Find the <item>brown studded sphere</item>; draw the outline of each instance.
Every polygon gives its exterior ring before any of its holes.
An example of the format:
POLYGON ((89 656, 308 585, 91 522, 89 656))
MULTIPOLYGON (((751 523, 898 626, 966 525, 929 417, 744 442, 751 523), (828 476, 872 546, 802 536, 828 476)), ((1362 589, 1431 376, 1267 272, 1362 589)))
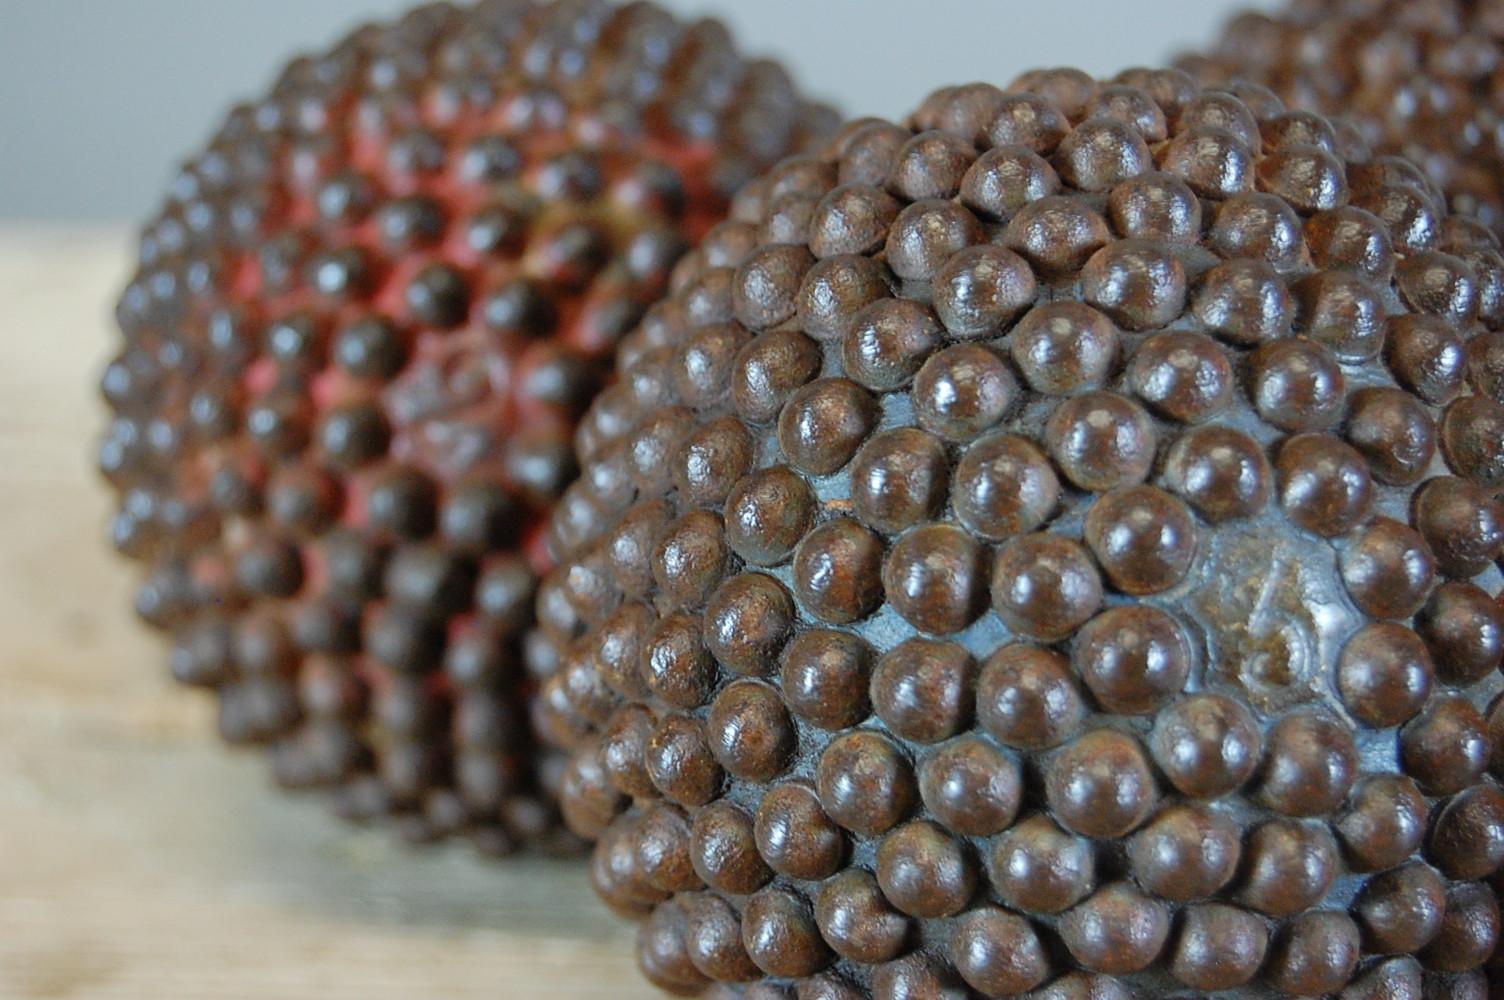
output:
POLYGON ((1057 70, 938 91, 904 124, 856 120, 818 155, 790 158, 739 194, 732 216, 676 268, 672 291, 620 345, 620 379, 595 401, 576 434, 584 472, 558 507, 551 534, 562 561, 540 586, 538 637, 560 664, 537 701, 542 729, 571 751, 562 808, 579 835, 599 838, 593 879, 613 910, 644 920, 640 962, 653 981, 675 993, 748 996, 1129 998, 1481 996, 1497 941, 1504 846, 1501 555, 1504 551, 1504 329, 1482 306, 1486 275, 1461 255, 1495 243, 1484 229, 1450 226, 1417 173, 1385 172, 1356 138, 1322 153, 1325 169, 1269 190, 1270 164, 1333 126, 1262 91, 1201 90, 1182 70, 1131 71, 1107 82, 1057 70), (1426 205, 1423 242, 1368 207, 1405 201, 1426 205), (710 288, 727 289, 723 311, 698 306, 710 288))
MULTIPOLYGON (((526 699, 540 673, 568 678, 567 697, 605 703, 604 664, 554 661, 546 644, 524 648, 538 576, 547 569, 546 514, 576 472, 571 437, 618 341, 666 289, 678 256, 726 214, 736 186, 836 124, 828 112, 801 100, 780 68, 741 57, 716 21, 681 22, 648 2, 490 0, 468 7, 438 3, 357 31, 324 53, 294 60, 265 99, 235 109, 208 148, 181 169, 164 209, 142 234, 139 270, 117 309, 126 343, 102 379, 113 413, 99 462, 121 497, 113 542, 148 567, 136 607, 172 637, 174 676, 217 692, 221 732, 230 742, 268 745, 282 783, 335 789, 339 808, 357 817, 394 813, 415 839, 464 830, 490 851, 559 829, 551 818, 561 767, 532 761, 526 699)), ((704 283, 683 299, 697 323, 731 320, 733 287, 704 283)), ((685 529, 665 571, 676 582, 722 532, 685 529)), ((705 433, 702 470, 714 474, 741 440, 705 433)), ((700 376, 710 381, 740 343, 705 339, 700 376)), ((701 640, 693 630, 661 636, 665 668, 701 640)), ((576 798, 627 773, 611 769, 574 788, 576 798)))
MULTIPOLYGON (((1382 159, 1359 168, 1351 201, 1388 219, 1399 237, 1421 235, 1420 216, 1439 200, 1449 203, 1452 212, 1475 220, 1504 235, 1504 5, 1488 0, 1288 0, 1275 11, 1240 13, 1227 24, 1221 41, 1204 53, 1183 57, 1179 63, 1203 84, 1250 83, 1270 88, 1299 113, 1279 123, 1260 125, 1267 141, 1276 129, 1285 148, 1259 166, 1259 186, 1294 201, 1314 198, 1310 207, 1335 207, 1338 196, 1332 183, 1312 184, 1313 179, 1338 177, 1328 156, 1350 140, 1305 112, 1342 116, 1376 152, 1403 157, 1408 164, 1382 159), (1417 169, 1430 183, 1420 186, 1420 197, 1402 197, 1380 192, 1385 174, 1415 175, 1417 169)), ((1342 238, 1342 226, 1333 226, 1328 238, 1342 238)), ((1460 217, 1448 225, 1470 227, 1460 217)))

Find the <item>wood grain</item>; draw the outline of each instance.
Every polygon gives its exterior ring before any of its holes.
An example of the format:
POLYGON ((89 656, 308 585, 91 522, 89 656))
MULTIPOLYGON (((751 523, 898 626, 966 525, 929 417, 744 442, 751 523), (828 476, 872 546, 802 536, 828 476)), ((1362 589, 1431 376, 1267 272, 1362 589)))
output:
POLYGON ((261 759, 217 744, 207 700, 173 686, 165 677, 164 650, 129 614, 131 571, 103 542, 109 499, 92 471, 93 448, 104 414, 93 386, 115 339, 108 318, 130 254, 124 231, 10 227, 0 230, 0 754, 0 998, 343 1000, 654 996, 633 967, 630 931, 598 906, 581 865, 537 859, 483 861, 462 845, 413 852, 383 831, 347 828, 313 800, 287 798, 271 788, 261 759))

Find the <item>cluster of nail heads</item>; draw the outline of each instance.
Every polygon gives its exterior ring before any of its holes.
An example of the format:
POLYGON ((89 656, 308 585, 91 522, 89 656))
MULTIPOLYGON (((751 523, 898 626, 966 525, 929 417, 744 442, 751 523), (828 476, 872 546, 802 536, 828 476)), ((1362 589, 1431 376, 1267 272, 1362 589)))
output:
POLYGON ((1205 85, 1244 78, 1273 88, 1289 105, 1350 118, 1376 150, 1403 156, 1417 165, 1446 193, 1452 211, 1478 218, 1497 233, 1504 233, 1504 5, 1494 0, 1295 0, 1276 12, 1247 12, 1230 21, 1219 44, 1205 54, 1185 57, 1179 63, 1205 85))
POLYGON ((477 6, 427 5, 392 23, 364 26, 326 52, 292 61, 266 98, 235 109, 208 147, 180 170, 164 208, 141 236, 139 269, 117 308, 126 343, 102 379, 113 412, 99 462, 121 498, 111 535, 120 551, 149 565, 137 611, 172 636, 174 675, 217 692, 220 730, 230 742, 268 744, 282 783, 335 789, 337 808, 355 817, 397 814, 403 834, 420 840, 463 830, 490 852, 540 837, 563 845, 551 799, 559 760, 533 762, 525 704, 532 669, 522 645, 538 576, 550 564, 541 539, 548 509, 576 471, 570 439, 617 342, 665 290, 674 261, 726 211, 736 186, 831 125, 829 113, 802 101, 776 65, 741 59, 717 22, 682 23, 649 3, 486 1, 477 6))
POLYGON ((558 659, 533 708, 543 739, 573 753, 561 786, 565 820, 596 845, 591 876, 606 903, 641 923, 638 961, 655 984, 676 993, 760 997, 1036 997, 1483 997, 1499 933, 1498 874, 1504 861, 1501 557, 1504 516, 1504 259, 1486 226, 1451 215, 1422 171, 1256 85, 1203 90, 1182 70, 1131 70, 1107 82, 1059 69, 938 91, 904 124, 856 120, 820 154, 790 157, 738 195, 732 215, 675 268, 671 292, 620 345, 618 381, 595 400, 575 436, 583 474, 556 506, 551 532, 561 563, 539 587, 535 641, 558 659))

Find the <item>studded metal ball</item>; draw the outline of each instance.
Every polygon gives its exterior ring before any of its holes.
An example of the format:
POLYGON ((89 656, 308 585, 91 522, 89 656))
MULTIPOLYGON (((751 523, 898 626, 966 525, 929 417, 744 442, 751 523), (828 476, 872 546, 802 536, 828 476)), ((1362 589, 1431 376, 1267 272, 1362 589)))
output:
POLYGON ((558 663, 535 706, 542 731, 571 751, 563 802, 577 833, 598 837, 594 882, 613 909, 643 919, 641 966, 664 989, 717 996, 1374 997, 1484 996, 1499 935, 1497 888, 1504 847, 1501 575, 1499 319, 1483 303, 1502 273, 1493 236, 1449 218, 1420 172, 1261 89, 1202 90, 1181 70, 1131 71, 1109 82, 1059 70, 938 91, 904 124, 854 121, 819 154, 788 159, 739 195, 733 215, 677 267, 671 293, 619 346, 620 379, 591 406, 576 437, 584 472, 559 505, 550 536, 562 562, 540 585, 536 636, 558 663))
MULTIPOLYGON (((117 547, 149 566, 137 610, 172 636, 174 675, 218 693, 221 732, 233 742, 267 744, 283 784, 333 788, 340 810, 355 816, 396 813, 405 834, 422 840, 462 829, 493 852, 542 835, 561 843, 551 801, 563 777, 560 759, 534 754, 525 699, 543 673, 571 677, 570 698, 596 699, 600 725, 609 713, 595 664, 554 663, 548 644, 523 645, 538 575, 551 564, 541 537, 547 511, 577 471, 570 438, 617 342, 664 291, 679 255, 729 211, 729 195, 745 179, 834 125, 830 113, 802 101, 776 65, 742 59, 717 22, 682 23, 648 3, 485 1, 469 8, 437 3, 359 30, 327 51, 292 61, 267 97, 236 109, 207 148, 182 168, 165 207, 141 237, 139 270, 118 305, 125 345, 102 379, 113 413, 99 462, 122 499, 111 529, 117 547)), ((666 550, 631 556, 692 598, 720 573, 721 522, 711 514, 680 524, 666 550)), ((662 694, 694 705, 699 623, 657 634, 662 694)), ((708 432, 682 474, 709 500, 737 437, 708 432)), ((742 346, 706 340, 684 377, 720 381, 715 359, 742 346)), ((695 320, 732 319, 725 285, 700 290, 695 320)), ((640 764, 616 763, 608 775, 647 791, 640 764)), ((764 613, 754 593, 732 610, 746 618, 764 613)), ((615 738, 641 744, 641 729, 626 727, 615 738)))

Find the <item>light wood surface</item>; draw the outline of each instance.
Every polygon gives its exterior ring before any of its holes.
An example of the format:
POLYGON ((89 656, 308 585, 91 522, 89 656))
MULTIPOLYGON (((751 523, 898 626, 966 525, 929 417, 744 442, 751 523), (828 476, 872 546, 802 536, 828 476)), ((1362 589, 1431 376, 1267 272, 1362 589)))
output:
POLYGON ((360 1000, 655 996, 632 965, 631 933, 596 903, 581 865, 537 859, 483 861, 463 846, 415 851, 398 846, 387 832, 345 827, 314 800, 289 798, 272 789, 261 759, 217 744, 207 701, 165 679, 164 649, 129 613, 131 571, 103 542, 109 501, 93 470, 93 447, 104 416, 94 385, 115 337, 108 317, 131 255, 124 231, 0 227, 0 998, 108 998, 112 1000, 360 1000))

